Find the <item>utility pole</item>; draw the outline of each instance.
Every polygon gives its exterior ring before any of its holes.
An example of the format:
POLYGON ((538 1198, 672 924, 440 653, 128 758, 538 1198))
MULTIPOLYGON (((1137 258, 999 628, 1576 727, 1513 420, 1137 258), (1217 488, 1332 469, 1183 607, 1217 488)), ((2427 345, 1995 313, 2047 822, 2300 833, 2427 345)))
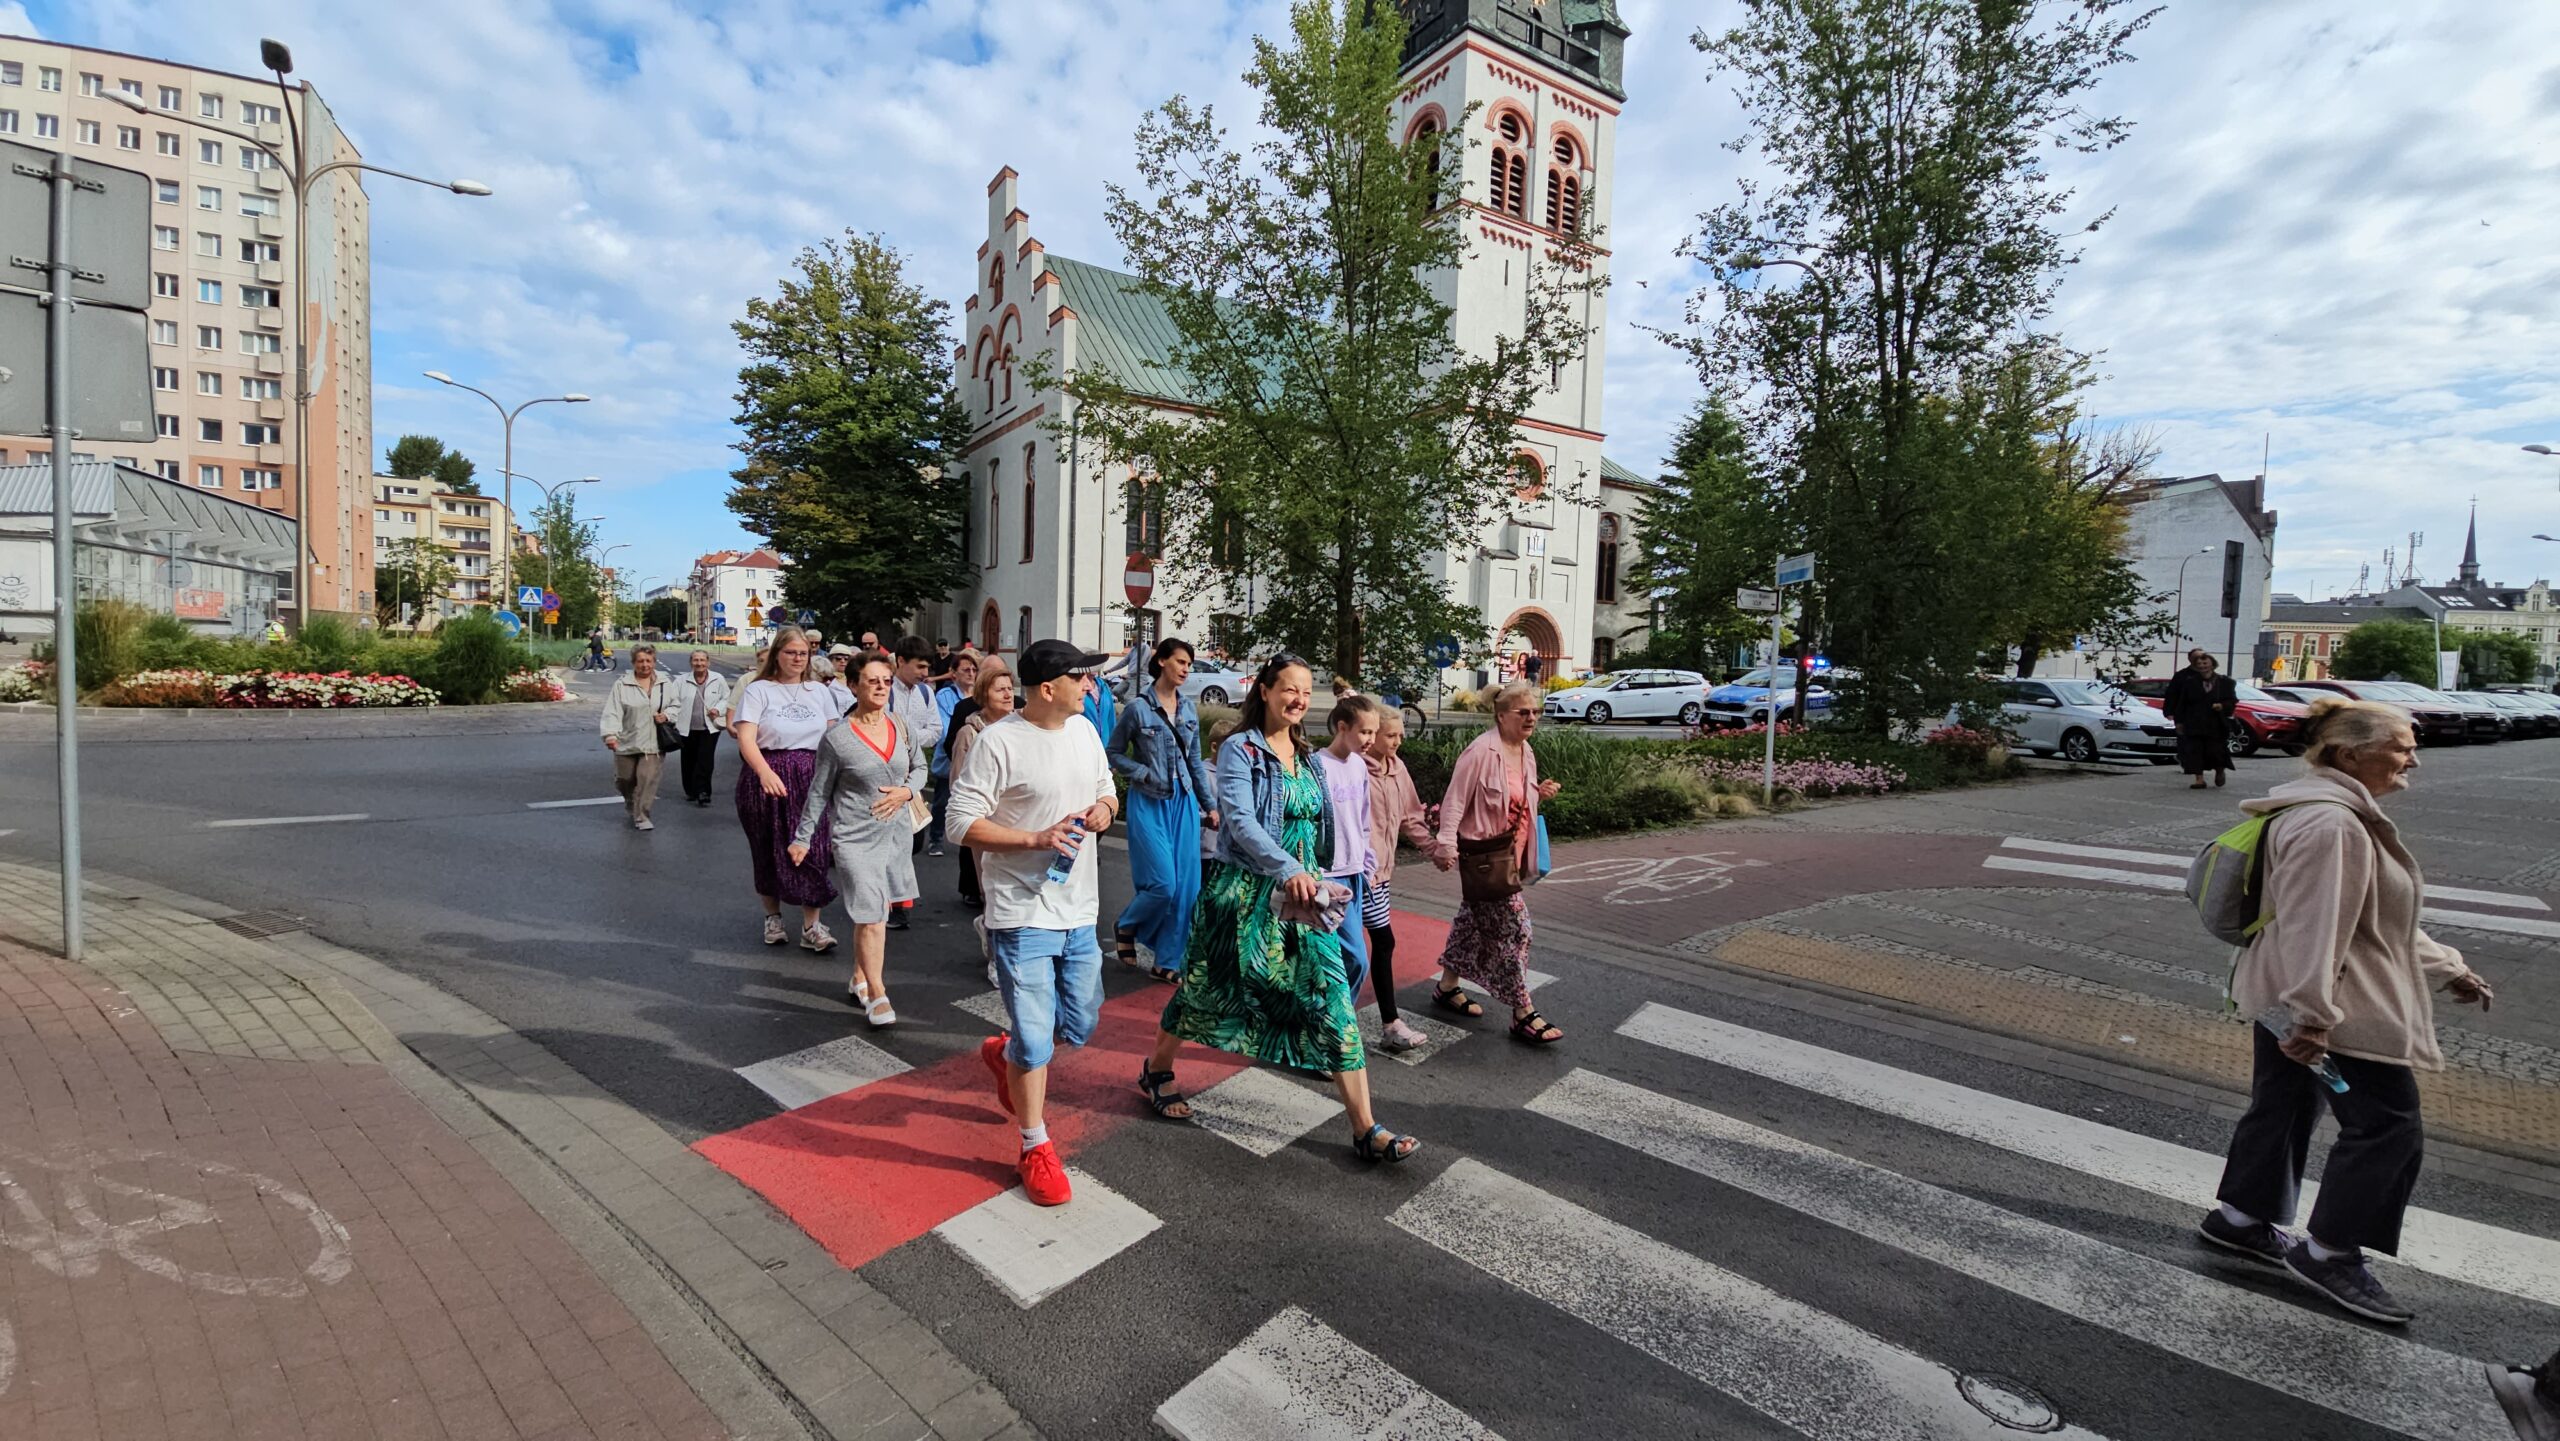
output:
POLYGON ((48 419, 52 466, 55 609, 54 623, 60 870, 64 957, 75 964, 83 959, 84 941, 80 892, 82 870, 77 729, 77 644, 75 624, 75 551, 73 525, 71 396, 72 311, 71 215, 75 190, 83 184, 73 173, 68 155, 53 151, 48 178, 51 204, 49 224, 48 419))

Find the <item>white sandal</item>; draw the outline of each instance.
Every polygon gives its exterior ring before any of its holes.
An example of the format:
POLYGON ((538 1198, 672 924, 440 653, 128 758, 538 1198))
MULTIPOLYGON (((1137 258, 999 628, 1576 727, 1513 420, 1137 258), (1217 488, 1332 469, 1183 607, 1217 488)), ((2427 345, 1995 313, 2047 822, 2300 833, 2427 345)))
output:
POLYGON ((881 1029, 894 1026, 898 1019, 893 1007, 886 996, 878 996, 869 1000, 866 1006, 866 1020, 873 1029, 881 1029))
POLYGON ((849 982, 847 994, 848 1005, 867 1011, 871 997, 869 991, 858 972, 849 982))

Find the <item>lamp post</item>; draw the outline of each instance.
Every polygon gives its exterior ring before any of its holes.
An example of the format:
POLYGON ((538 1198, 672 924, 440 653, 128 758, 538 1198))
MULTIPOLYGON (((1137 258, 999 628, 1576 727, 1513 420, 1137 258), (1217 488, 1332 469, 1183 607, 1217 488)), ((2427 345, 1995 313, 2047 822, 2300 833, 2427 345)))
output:
POLYGON ((2179 630, 2179 641, 2182 651, 2189 644, 2189 638, 2185 630, 2184 595, 2186 567, 2197 557, 2219 553, 2219 547, 2208 546, 2200 549, 2182 559, 2178 572, 2177 597, 2177 622, 2179 630))
MULTIPOLYGON (((504 494, 503 498, 512 524, 515 512, 512 502, 512 427, 518 415, 533 406, 544 403, 585 404, 591 399, 587 394, 576 392, 530 399, 511 409, 487 392, 455 380, 444 371, 431 370, 423 372, 425 377, 445 385, 468 391, 490 402, 502 417, 504 494)), ((514 595, 512 581, 512 545, 501 559, 500 590, 510 609, 514 607, 514 595)))
POLYGON ((312 546, 309 498, 308 407, 313 396, 308 363, 307 275, 308 201, 313 185, 334 171, 351 170, 382 174, 465 196, 485 197, 493 193, 487 184, 467 179, 438 180, 356 160, 337 160, 311 168, 291 86, 284 78, 294 68, 288 47, 269 38, 261 41, 262 62, 276 74, 295 154, 291 162, 255 133, 208 123, 203 119, 153 110, 138 96, 119 89, 107 92, 109 98, 137 113, 249 142, 285 172, 293 191, 297 231, 292 238, 294 272, 293 323, 295 342, 295 513, 298 535, 294 572, 295 629, 306 622, 311 609, 309 578, 312 546))
MULTIPOLYGON (((545 505, 547 510, 559 492, 578 484, 599 483, 602 477, 586 476, 548 485, 529 475, 518 475, 510 473, 508 479, 521 478, 537 486, 545 494, 545 505)), ((551 580, 557 585, 556 559, 551 562, 552 568, 551 580)), ((510 508, 508 523, 511 532, 515 526, 515 516, 510 508)), ((508 538, 508 551, 512 555, 513 539, 511 534, 508 538)), ((555 554, 558 547, 556 539, 547 541, 552 547, 555 554)))
MULTIPOLYGON (((604 610, 604 618, 608 626, 615 624, 619 601, 619 578, 616 577, 611 590, 603 595, 604 603, 600 608, 604 610)), ((596 563, 600 593, 605 591, 605 579, 611 568, 604 563, 614 551, 629 547, 631 543, 617 543, 604 549, 599 555, 596 563)))
MULTIPOLYGON (((2522 450, 2547 457, 2560 458, 2560 449, 2549 445, 2538 443, 2523 445, 2522 450)), ((2537 539, 2548 539, 2549 537, 2536 536, 2537 539)))

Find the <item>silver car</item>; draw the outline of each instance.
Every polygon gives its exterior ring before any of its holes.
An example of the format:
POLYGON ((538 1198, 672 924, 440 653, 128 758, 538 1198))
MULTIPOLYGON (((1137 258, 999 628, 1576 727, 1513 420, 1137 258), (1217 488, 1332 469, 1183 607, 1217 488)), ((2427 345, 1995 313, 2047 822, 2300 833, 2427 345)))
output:
POLYGON ((1704 676, 1694 671, 1649 669, 1614 672, 1573 687, 1547 693, 1542 709, 1544 716, 1599 725, 1618 720, 1641 720, 1653 725, 1672 720, 1694 727, 1704 714, 1707 686, 1704 676))
POLYGON ((2175 729, 2161 713, 2122 691, 2093 682, 2064 679, 2003 679, 2000 684, 2004 722, 2022 746, 2037 756, 2057 755, 2072 762, 2125 761, 2161 762, 2175 757, 2175 729))

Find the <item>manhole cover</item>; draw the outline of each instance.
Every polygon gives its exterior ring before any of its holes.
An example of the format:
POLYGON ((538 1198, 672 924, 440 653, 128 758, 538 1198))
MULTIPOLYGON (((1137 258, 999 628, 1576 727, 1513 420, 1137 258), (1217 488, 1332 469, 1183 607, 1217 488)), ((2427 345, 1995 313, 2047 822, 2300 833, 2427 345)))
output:
POLYGON ((217 919, 215 924, 236 934, 251 938, 265 938, 306 929, 307 923, 304 919, 281 911, 266 910, 242 912, 217 919))
POLYGON ((2002 1376, 1966 1374, 1959 1377, 1959 1391, 1966 1401, 2003 1428, 2030 1433, 2052 1433, 2062 1429, 2061 1419, 2048 1401, 2022 1383, 2002 1376))

